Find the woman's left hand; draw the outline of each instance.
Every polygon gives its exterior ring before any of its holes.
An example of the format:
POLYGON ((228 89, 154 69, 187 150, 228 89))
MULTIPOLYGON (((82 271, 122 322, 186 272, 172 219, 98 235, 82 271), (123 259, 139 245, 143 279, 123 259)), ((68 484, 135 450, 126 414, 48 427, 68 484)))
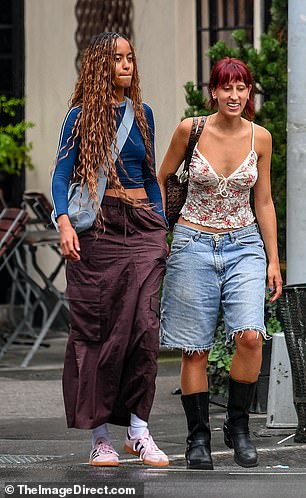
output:
POLYGON ((282 279, 280 271, 279 264, 269 264, 268 267, 268 273, 267 271, 268 279, 268 284, 269 292, 271 296, 269 300, 271 303, 276 301, 281 295, 282 293, 282 279))

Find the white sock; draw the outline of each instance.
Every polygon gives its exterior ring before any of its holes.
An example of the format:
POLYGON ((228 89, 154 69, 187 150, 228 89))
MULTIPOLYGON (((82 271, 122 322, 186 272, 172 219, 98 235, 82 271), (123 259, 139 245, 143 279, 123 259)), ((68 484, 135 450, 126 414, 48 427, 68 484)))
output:
POLYGON ((148 423, 135 415, 136 414, 131 413, 130 425, 129 432, 132 438, 134 438, 141 437, 143 434, 148 425, 148 423))
POLYGON ((98 438, 102 437, 109 441, 111 440, 110 437, 107 424, 106 423, 97 427, 92 430, 92 446, 93 448, 98 438))

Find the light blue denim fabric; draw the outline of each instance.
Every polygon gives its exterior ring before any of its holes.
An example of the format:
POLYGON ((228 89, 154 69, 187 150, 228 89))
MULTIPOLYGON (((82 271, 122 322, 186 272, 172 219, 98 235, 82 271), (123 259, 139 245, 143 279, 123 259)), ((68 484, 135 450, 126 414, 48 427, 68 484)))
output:
POLYGON ((222 307, 226 329, 226 342, 230 341, 236 333, 248 330, 256 330, 267 338, 264 322, 265 289, 266 273, 266 259, 263 242, 255 224, 221 234, 213 234, 194 229, 184 225, 176 224, 164 282, 161 306, 161 345, 170 348, 179 348, 186 352, 203 351, 211 349, 214 343, 214 338, 220 306, 222 307))

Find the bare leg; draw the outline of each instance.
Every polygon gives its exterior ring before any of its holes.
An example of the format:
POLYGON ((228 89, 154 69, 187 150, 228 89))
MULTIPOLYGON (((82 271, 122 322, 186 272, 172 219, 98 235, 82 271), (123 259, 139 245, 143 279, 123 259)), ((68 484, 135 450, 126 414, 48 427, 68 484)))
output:
POLYGON ((208 356, 209 352, 207 351, 202 353, 198 353, 196 352, 192 354, 182 353, 181 376, 181 388, 183 394, 189 394, 203 392, 208 392, 207 366, 208 356))
POLYGON ((230 376, 237 381, 247 383, 252 383, 257 381, 262 361, 262 335, 256 331, 246 331, 235 335, 236 350, 233 357, 230 370, 230 376))

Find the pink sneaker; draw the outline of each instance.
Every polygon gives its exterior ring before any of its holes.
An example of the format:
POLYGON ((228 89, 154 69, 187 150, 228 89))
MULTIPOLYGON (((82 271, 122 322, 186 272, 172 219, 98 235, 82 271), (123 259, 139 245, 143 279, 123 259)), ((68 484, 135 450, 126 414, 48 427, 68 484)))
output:
POLYGON ((127 452, 140 457, 144 464, 155 466, 166 466, 170 464, 168 458, 164 452, 158 448, 148 430, 147 428, 143 435, 139 438, 132 438, 129 433, 129 430, 127 430, 127 436, 124 448, 127 452))
POLYGON ((95 466, 119 466, 119 455, 114 449, 111 442, 107 441, 105 438, 101 437, 97 439, 97 440, 93 448, 90 453, 89 460, 89 464, 95 466))

